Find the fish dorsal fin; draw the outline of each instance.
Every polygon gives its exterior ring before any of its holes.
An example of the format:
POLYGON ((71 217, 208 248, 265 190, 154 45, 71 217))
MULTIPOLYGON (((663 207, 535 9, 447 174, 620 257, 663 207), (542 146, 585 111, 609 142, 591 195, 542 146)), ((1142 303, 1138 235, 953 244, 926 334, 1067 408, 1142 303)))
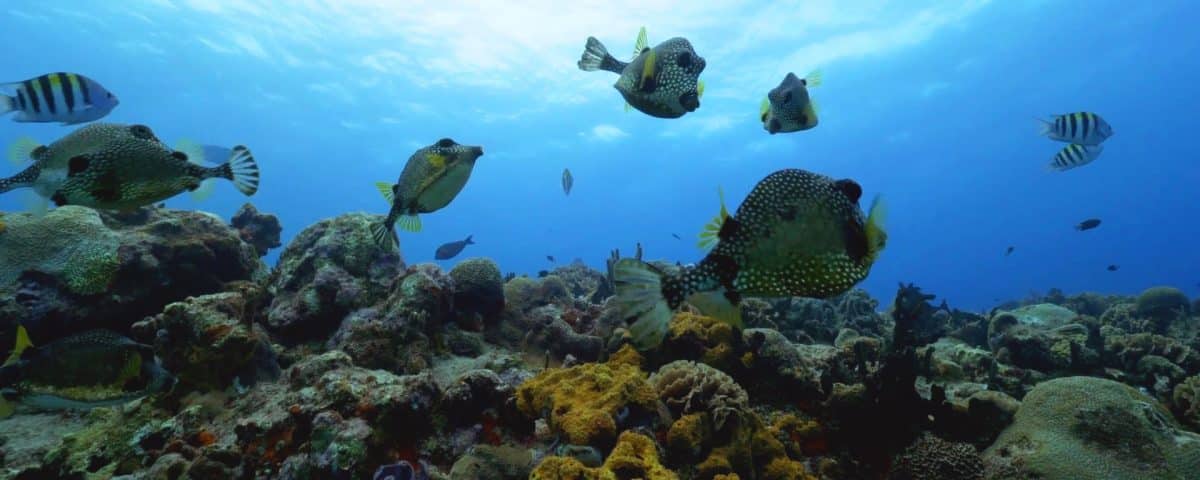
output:
POLYGON ((732 303, 724 294, 724 290, 718 290, 696 293, 689 297, 686 301, 698 309, 705 315, 709 316, 728 324, 738 329, 742 329, 744 325, 742 318, 740 307, 732 303))
POLYGON ((3 365, 4 366, 12 365, 13 364, 20 360, 22 353, 28 348, 33 346, 27 331, 23 325, 18 325, 16 332, 16 338, 13 349, 3 365))
POLYGON ((876 195, 872 201, 868 214, 865 227, 865 233, 867 244, 869 258, 873 262, 886 245, 887 235, 884 229, 884 224, 886 217, 886 206, 881 197, 876 195))
POLYGON ((397 223, 398 227, 405 231, 416 233, 421 231, 422 227, 421 221, 419 216, 414 214, 415 215, 404 215, 398 218, 397 223))
POLYGON ((646 29, 644 26, 640 28, 639 33, 635 42, 634 55, 633 53, 634 58, 641 54, 644 50, 648 48, 648 41, 646 29))
POLYGON ((390 206, 394 201, 394 195, 391 183, 385 182, 376 182, 375 185, 378 190, 383 196, 390 206))
POLYGON ((697 85, 697 98, 700 99, 702 98, 705 91, 705 82, 702 80, 698 80, 697 85))
POLYGON ((431 153, 426 156, 427 161, 434 167, 438 169, 443 169, 446 165, 446 157, 440 154, 435 153, 431 153))
POLYGON ((699 235, 700 239, 696 246, 703 250, 707 250, 713 246, 719 238, 719 234, 725 221, 729 216, 724 199, 723 189, 718 187, 720 203, 720 209, 718 214, 707 224, 699 235))
POLYGON ((806 86, 810 88, 819 86, 822 84, 823 76, 821 69, 816 69, 812 71, 804 78, 806 86))
POLYGON ((40 143, 33 138, 28 136, 22 136, 9 146, 8 153, 8 159, 14 165, 20 166, 32 159, 32 155, 34 151, 41 147, 40 143))
POLYGON ((770 108, 770 102, 768 98, 764 97, 760 104, 760 117, 767 114, 770 108))
POLYGON ((187 157, 189 162, 199 165, 205 165, 205 160, 206 162, 203 146, 196 142, 189 139, 181 139, 176 142, 175 149, 180 152, 184 153, 187 157))

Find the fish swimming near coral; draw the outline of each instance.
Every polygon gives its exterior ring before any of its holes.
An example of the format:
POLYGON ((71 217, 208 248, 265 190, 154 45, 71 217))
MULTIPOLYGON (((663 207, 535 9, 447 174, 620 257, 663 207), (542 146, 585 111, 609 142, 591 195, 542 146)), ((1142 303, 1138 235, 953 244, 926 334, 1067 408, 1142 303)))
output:
POLYGON ((91 330, 59 339, 39 347, 33 346, 24 327, 18 327, 16 344, 10 356, 0 369, 0 391, 3 395, 0 405, 0 418, 13 413, 13 401, 43 410, 82 409, 121 404, 150 394, 167 391, 174 386, 175 378, 159 365, 150 346, 141 344, 109 330, 91 330))
POLYGON ((1064 171, 1079 167, 1090 163, 1097 159, 1103 151, 1103 146, 1098 145, 1092 146, 1088 146, 1076 144, 1071 144, 1056 153, 1048 167, 1048 169, 1055 171, 1064 171))
POLYGON ((588 37, 585 49, 577 65, 583 71, 606 70, 620 75, 614 86, 624 97, 628 105, 646 114, 660 118, 678 118, 699 108, 705 85, 698 79, 706 65, 705 59, 697 55, 690 42, 683 37, 673 37, 650 49, 644 26, 640 31, 635 47, 635 57, 629 64, 614 58, 600 41, 593 37, 588 37))
POLYGON ((1053 140, 1086 146, 1097 146, 1113 135, 1112 127, 1102 118, 1097 114, 1089 112, 1079 112, 1067 114, 1054 115, 1052 120, 1040 120, 1041 124, 1039 134, 1053 140))
POLYGON ((112 111, 119 103, 118 98, 94 80, 79 74, 63 72, 55 72, 19 82, 0 83, 0 88, 10 88, 15 91, 13 96, 0 94, 0 114, 18 112, 12 119, 17 122, 59 122, 66 125, 71 125, 93 121, 102 118, 112 111))
POLYGON ((33 159, 33 164, 15 176, 0 180, 0 194, 18 188, 31 188, 40 196, 58 206, 77 205, 99 209, 128 211, 167 199, 185 191, 197 191, 206 180, 219 178, 232 181, 240 192, 248 196, 254 195, 259 187, 259 169, 252 154, 244 147, 234 148, 226 162, 215 166, 205 165, 185 152, 169 148, 158 139, 150 128, 144 125, 128 125, 109 123, 94 123, 80 128, 49 145, 40 145, 32 139, 20 139, 10 150, 10 160, 33 159))
POLYGON ((1101 224, 1101 220, 1096 218, 1090 218, 1081 222, 1075 226, 1076 230, 1084 231, 1096 228, 1101 224))
POLYGON ((619 259, 613 267, 618 309, 630 324, 630 332, 635 346, 642 349, 652 348, 660 343, 666 332, 672 312, 686 301, 708 314, 740 327, 741 321, 738 306, 743 297, 784 297, 797 296, 825 298, 843 293, 866 277, 886 242, 882 204, 877 197, 866 216, 857 204, 863 191, 857 183, 849 179, 837 180, 800 169, 785 169, 770 174, 757 184, 732 217, 723 211, 716 221, 719 225, 715 245, 698 265, 671 275, 638 259, 619 259))
POLYGON ((573 186, 573 177, 569 169, 564 169, 562 176, 562 187, 565 194, 569 195, 573 186))
POLYGON ((814 71, 802 79, 789 72, 777 87, 773 88, 764 99, 760 107, 760 119, 763 124, 763 128, 770 134, 795 132, 813 128, 818 125, 817 109, 808 92, 808 88, 819 86, 822 78, 820 71, 814 71))
POLYGON ((416 232, 421 231, 421 223, 418 214, 435 212, 448 205, 462 190, 470 177, 477 159, 483 155, 482 147, 462 145, 449 138, 442 138, 433 144, 416 150, 410 157, 397 182, 391 185, 383 182, 376 183, 377 187, 391 207, 386 219, 371 227, 373 239, 381 246, 389 244, 398 245, 399 240, 394 231, 397 224, 405 231, 416 232))
POLYGON ((463 240, 445 243, 438 248, 435 253, 435 258, 439 260, 444 260, 452 258, 458 255, 468 245, 473 245, 472 237, 470 235, 463 240))

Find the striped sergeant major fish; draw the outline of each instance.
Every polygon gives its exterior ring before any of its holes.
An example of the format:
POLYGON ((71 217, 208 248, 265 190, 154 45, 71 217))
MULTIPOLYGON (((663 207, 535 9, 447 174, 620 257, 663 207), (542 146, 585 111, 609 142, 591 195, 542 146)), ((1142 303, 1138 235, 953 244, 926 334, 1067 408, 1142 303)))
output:
POLYGON ((1092 162, 1100 155, 1103 150, 1103 146, 1099 145, 1090 146, 1086 145, 1072 144, 1065 147, 1054 156, 1052 161, 1049 165, 1049 169, 1056 171, 1063 171, 1075 168, 1092 162))
POLYGON ((1113 134, 1112 127, 1097 114, 1089 112, 1078 112, 1069 114, 1055 115, 1052 120, 1040 120, 1041 124, 1040 134, 1053 140, 1088 146, 1099 145, 1113 134))
POLYGON ((0 87, 15 90, 15 95, 0 94, 0 114, 11 112, 18 112, 13 119, 17 122, 35 122, 39 123, 58 122, 68 125, 90 122, 104 117, 119 104, 118 98, 97 82, 85 76, 73 73, 57 72, 18 82, 0 83, 0 87))

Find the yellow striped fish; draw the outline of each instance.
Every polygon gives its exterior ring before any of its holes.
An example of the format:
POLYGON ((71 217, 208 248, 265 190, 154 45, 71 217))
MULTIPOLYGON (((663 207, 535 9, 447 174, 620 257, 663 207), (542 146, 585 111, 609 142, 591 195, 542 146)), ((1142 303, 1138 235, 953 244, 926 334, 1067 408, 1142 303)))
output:
POLYGON ((1102 145, 1087 145, 1071 144, 1064 148, 1055 155, 1049 166, 1050 170, 1063 171, 1075 168, 1089 163, 1095 160, 1099 156, 1103 149, 1102 145))
POLYGON ((15 122, 60 122, 67 125, 89 122, 103 118, 119 104, 118 98, 97 82, 85 76, 73 73, 57 72, 18 82, 0 83, 0 88, 7 88, 15 90, 14 96, 0 94, 0 114, 16 111, 15 122))
POLYGON ((1112 128, 1103 118, 1096 114, 1089 112, 1078 112, 1069 114, 1055 115, 1052 120, 1041 120, 1041 127, 1040 134, 1054 140, 1089 146, 1098 145, 1114 134, 1112 128))

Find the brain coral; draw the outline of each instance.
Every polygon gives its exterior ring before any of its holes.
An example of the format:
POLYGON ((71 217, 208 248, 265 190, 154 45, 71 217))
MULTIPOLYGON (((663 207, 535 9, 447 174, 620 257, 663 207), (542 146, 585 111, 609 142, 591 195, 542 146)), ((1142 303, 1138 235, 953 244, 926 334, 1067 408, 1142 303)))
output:
POLYGON ((117 249, 119 241, 117 235, 105 226, 97 212, 89 208, 74 206, 64 206, 53 210, 40 217, 29 214, 10 214, 5 216, 6 228, 0 239, 0 284, 8 284, 18 279, 23 272, 36 271, 64 278, 71 292, 84 295, 104 292, 118 269, 117 249))
POLYGON ((650 382, 660 397, 676 417, 699 412, 711 412, 716 429, 721 429, 730 414, 739 415, 748 409, 748 394, 728 374, 704 364, 685 360, 680 360, 666 364, 650 377, 650 382))
POLYGON ((1168 413, 1152 399, 1129 386, 1109 380, 1089 377, 1067 377, 1041 383, 1026 395, 1014 421, 985 453, 985 457, 998 463, 1009 463, 1020 466, 1031 476, 1048 480, 1065 479, 1186 479, 1200 471, 1200 435, 1181 430, 1168 413))

